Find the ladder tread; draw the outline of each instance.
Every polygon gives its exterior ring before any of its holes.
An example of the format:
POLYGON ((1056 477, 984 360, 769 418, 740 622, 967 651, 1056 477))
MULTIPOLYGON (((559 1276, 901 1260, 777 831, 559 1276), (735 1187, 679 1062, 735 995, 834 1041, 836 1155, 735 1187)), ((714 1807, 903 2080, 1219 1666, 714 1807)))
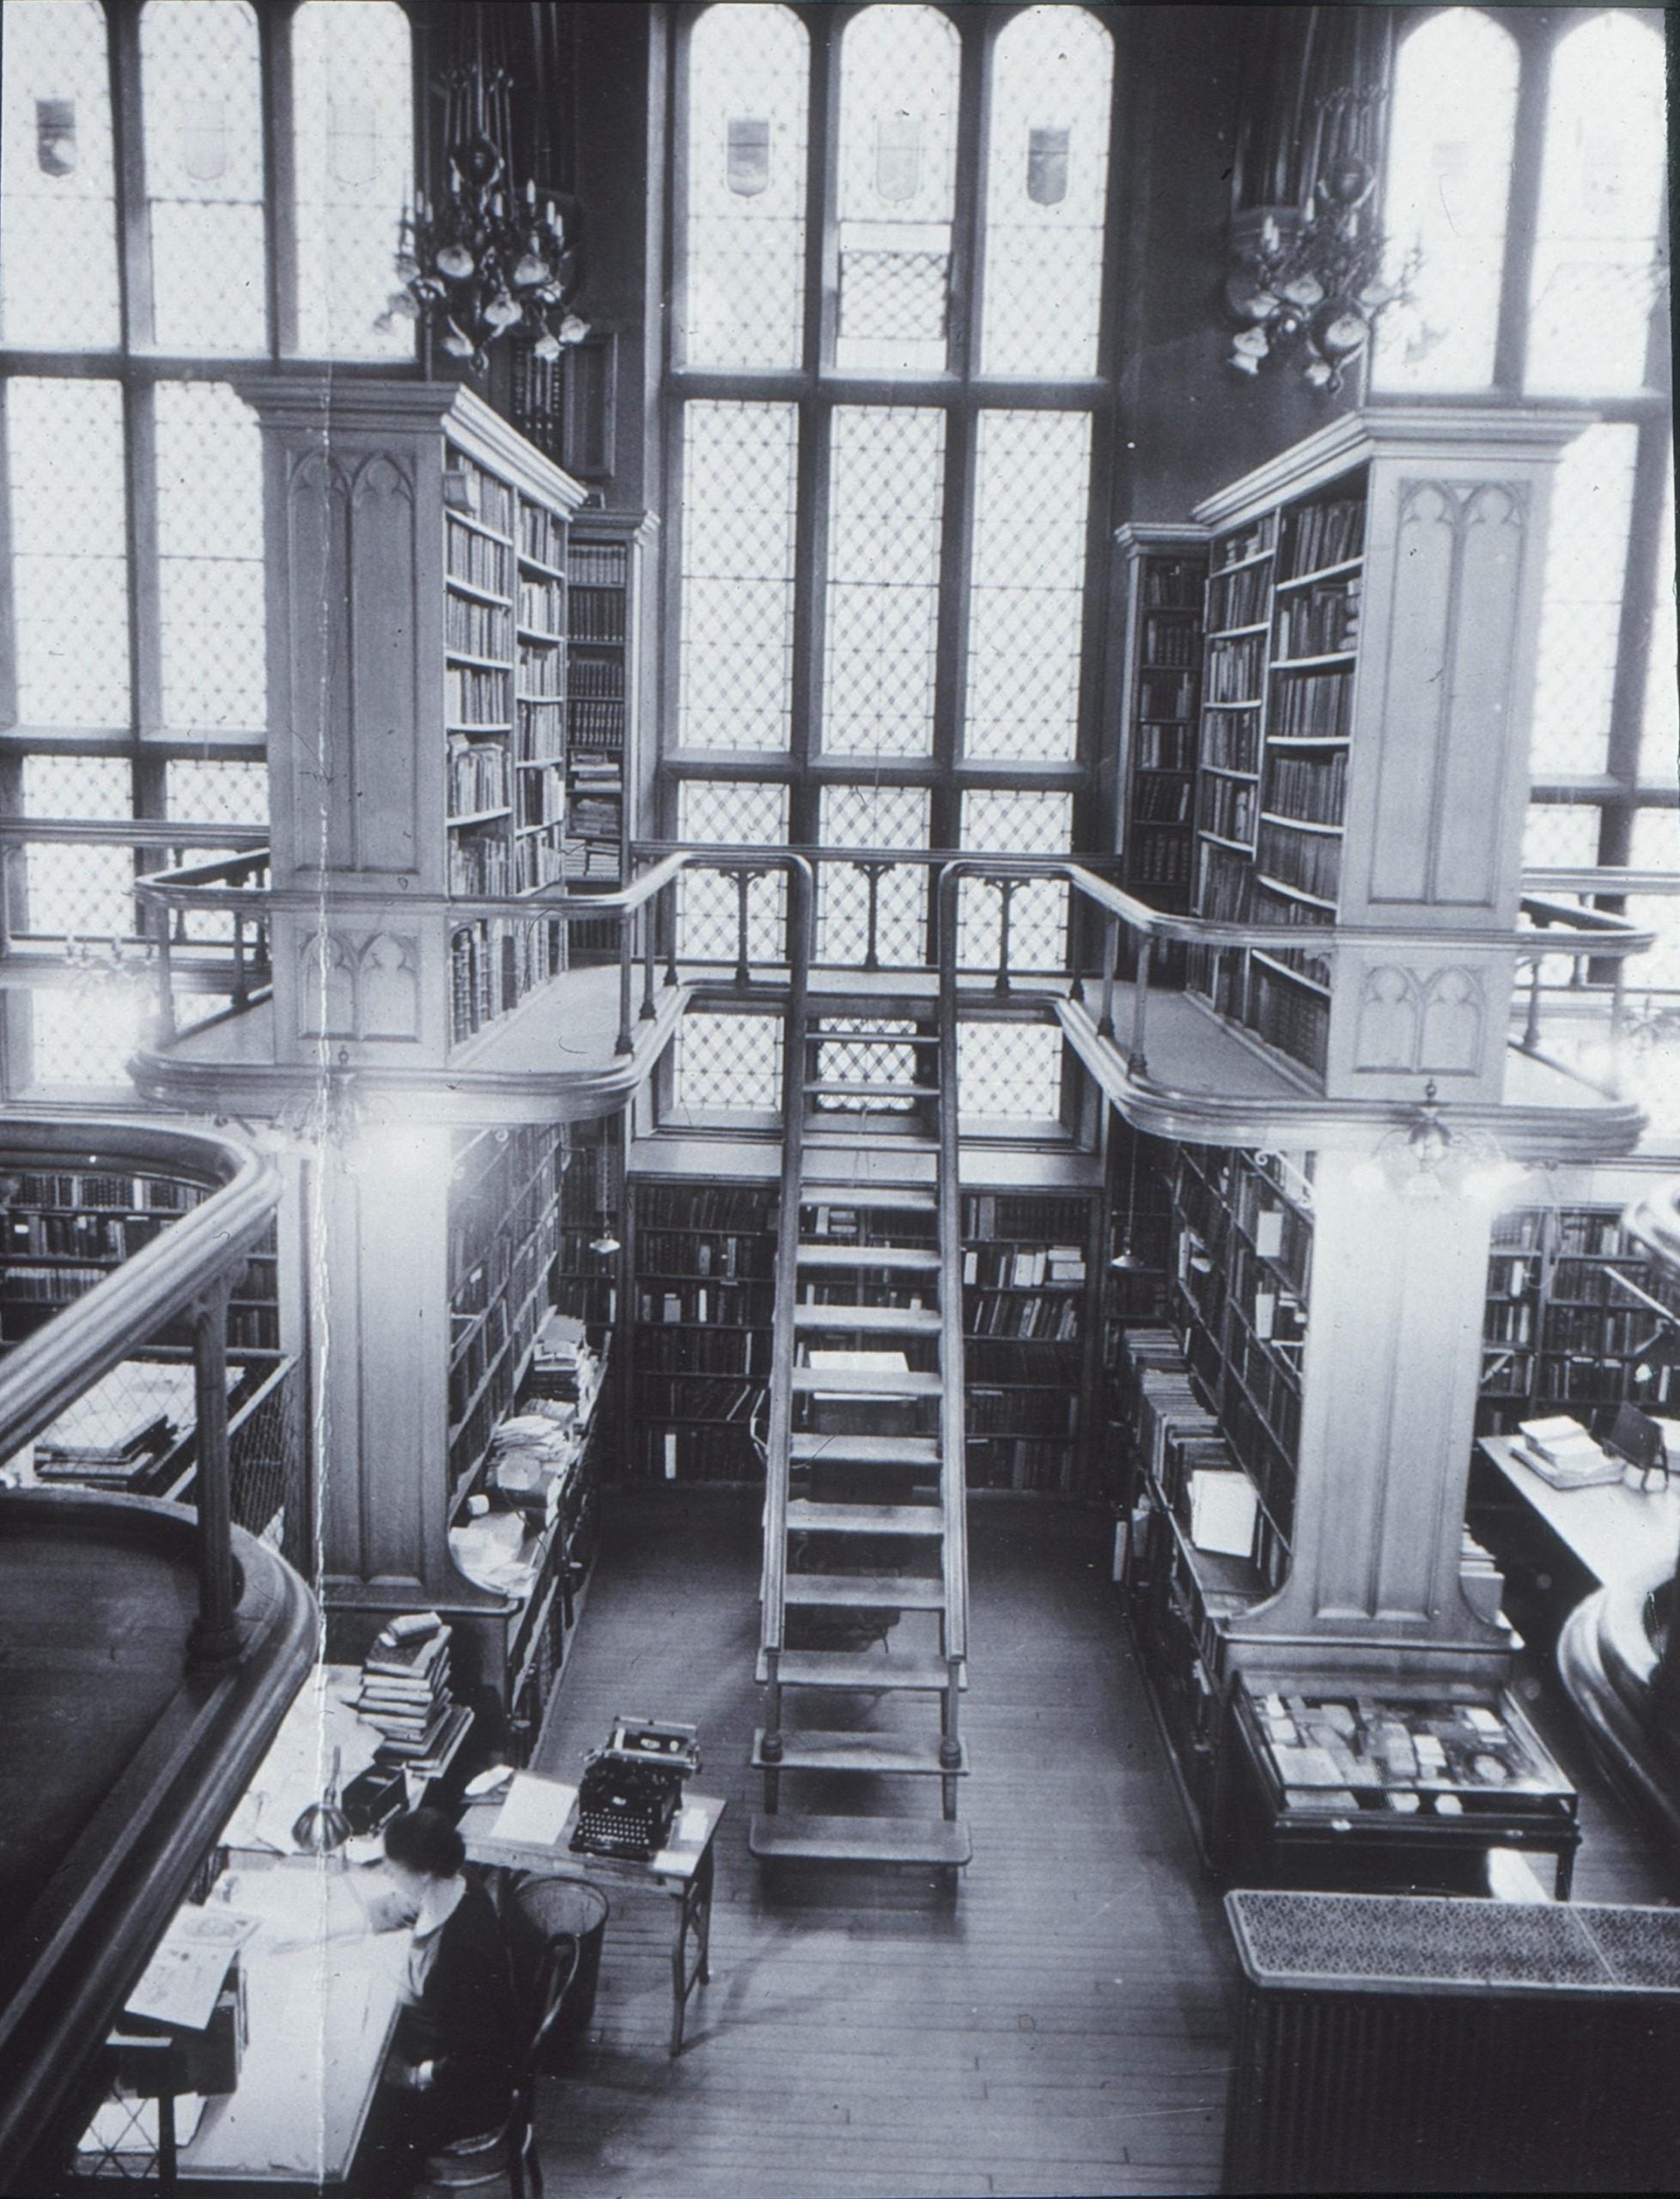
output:
POLYGON ((931 1248, 895 1246, 871 1246, 822 1240, 805 1240, 797 1247, 796 1260, 800 1267, 847 1270, 867 1267, 896 1270, 907 1272, 936 1273, 941 1265, 939 1253, 931 1248))
POLYGON ((942 1325, 939 1312, 925 1308, 865 1306, 799 1304, 794 1307, 794 1320, 795 1330, 837 1330, 873 1333, 938 1335, 942 1325))
POLYGON ((939 1505, 917 1506, 819 1502, 791 1498, 785 1508, 788 1530, 854 1534, 900 1534, 916 1537, 939 1538, 944 1533, 943 1514, 939 1505))
POLYGON ((807 1042, 813 1044, 934 1047, 939 1044, 938 1033, 918 1032, 896 1032, 825 1029, 815 1019, 806 1032, 807 1042))
POLYGON ((937 1439, 928 1437, 806 1433, 794 1434, 790 1441, 789 1461, 795 1468, 818 1463, 892 1465, 936 1471, 940 1462, 937 1439))
POLYGON ((793 1369, 792 1386, 794 1395, 879 1396, 884 1398, 929 1398, 942 1395, 944 1385, 939 1374, 899 1369, 819 1368, 800 1366, 793 1369))
POLYGON ((759 1813, 752 1817, 748 1838, 749 1851, 759 1858, 841 1862, 911 1863, 959 1867, 971 1860, 971 1840, 964 1822, 937 1818, 882 1818, 759 1813))
MULTIPOLYGON (((849 1691, 943 1692, 952 1684, 950 1666, 946 1658, 930 1654, 877 1654, 851 1651, 782 1650, 779 1653, 778 1678, 783 1686, 829 1687, 849 1691)), ((762 1670, 758 1677, 766 1679, 768 1672, 762 1670)), ((761 1651, 761 1666, 769 1654, 761 1651)))
POLYGON ((753 1768, 788 1770, 813 1770, 885 1775, 966 1776, 970 1769, 965 1744, 958 1764, 948 1766, 940 1761, 940 1737, 871 1730, 782 1729, 781 1756, 772 1763, 762 1755, 763 1728, 755 1732, 751 1761, 753 1768))
POLYGON ((788 1575, 784 1587, 784 1602, 788 1605, 828 1608, 940 1610, 946 1602, 943 1581, 938 1577, 898 1575, 802 1573, 788 1575))
POLYGON ((820 1078, 806 1081, 802 1088, 808 1096, 845 1096, 892 1100, 937 1099, 940 1087, 925 1083, 873 1083, 867 1081, 820 1078))

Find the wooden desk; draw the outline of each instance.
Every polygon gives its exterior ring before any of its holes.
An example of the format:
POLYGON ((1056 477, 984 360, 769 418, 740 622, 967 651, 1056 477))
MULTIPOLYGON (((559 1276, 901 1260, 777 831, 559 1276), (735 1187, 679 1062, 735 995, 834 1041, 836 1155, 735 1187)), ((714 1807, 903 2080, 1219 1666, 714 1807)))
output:
MULTIPOLYGON (((1671 1478, 1666 1488, 1641 1493, 1622 1483, 1571 1490, 1555 1489, 1513 1453, 1515 1438, 1490 1436, 1480 1440, 1480 1451, 1507 1483, 1601 1586, 1647 1573, 1665 1560, 1671 1562, 1680 1549, 1680 1475, 1671 1478)), ((1670 1453, 1680 1465, 1680 1428, 1665 1422, 1665 1430, 1673 1429, 1670 1453)))
POLYGON ((248 2035, 236 2092, 208 2102, 196 2133, 180 2150, 178 2172, 182 2180, 243 2185, 326 2188, 345 2184, 373 2102, 399 2012, 409 1937, 405 1932, 370 1935, 359 1898, 387 1884, 379 1872, 357 1873, 307 1856, 247 1864, 231 1874, 230 1904, 238 1913, 259 1916, 262 1927, 240 1953, 246 1980, 248 2035))
POLYGON ((553 1845, 508 1843, 489 1837, 502 1805, 498 1796, 469 1807, 460 1824, 469 1859, 476 1863, 665 1894, 675 1900, 677 1913, 672 1958, 673 2019, 669 2051, 674 2058, 682 2050, 687 2003, 697 1986, 709 1983, 709 1943, 715 1872, 715 1837, 726 1806, 724 1799, 687 1794, 670 1843, 652 1860, 639 1861, 570 1851, 569 1843, 575 1821, 575 1802, 553 1845), (698 1825, 689 1838, 676 1837, 688 1812, 700 1813, 698 1825))

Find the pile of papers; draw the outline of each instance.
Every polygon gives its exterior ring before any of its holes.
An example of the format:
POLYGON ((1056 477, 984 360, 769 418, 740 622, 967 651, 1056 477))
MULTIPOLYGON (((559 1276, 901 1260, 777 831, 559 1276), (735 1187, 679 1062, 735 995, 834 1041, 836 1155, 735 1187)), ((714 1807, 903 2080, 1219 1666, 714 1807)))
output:
POLYGON ((1605 1452, 1579 1422, 1565 1415, 1519 1423, 1519 1438, 1513 1442, 1512 1454, 1555 1489, 1572 1489, 1621 1482, 1624 1470, 1623 1462, 1605 1452))
POLYGON ((355 1706, 360 1716, 384 1737, 373 1759, 377 1766, 419 1765, 439 1756, 450 1739, 458 1715, 447 1690, 450 1629, 434 1613, 405 1615, 392 1621, 378 1636, 364 1660, 361 1683, 355 1706))
POLYGON ((557 1311, 550 1311, 537 1335, 527 1388, 538 1398, 576 1404, 579 1424, 587 1425, 600 1380, 600 1361, 589 1344, 582 1321, 557 1311))

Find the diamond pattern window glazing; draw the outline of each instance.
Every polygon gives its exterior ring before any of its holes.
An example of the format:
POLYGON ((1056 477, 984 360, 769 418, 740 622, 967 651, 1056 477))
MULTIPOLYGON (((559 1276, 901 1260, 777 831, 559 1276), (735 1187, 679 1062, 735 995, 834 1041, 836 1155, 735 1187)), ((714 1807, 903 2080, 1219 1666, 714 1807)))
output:
POLYGON ((1561 39, 1552 55, 1539 215, 1531 271, 1526 386, 1530 392, 1597 395, 1634 392, 1645 387, 1651 312, 1658 285, 1655 261, 1665 174, 1664 59, 1661 36, 1621 9, 1598 12, 1561 39))
POLYGON ((1532 776, 1593 774, 1605 770, 1639 430, 1629 423, 1601 423, 1587 429, 1567 447, 1555 472, 1536 686, 1531 767, 1532 776))
POLYGON ((37 990, 29 997, 31 1082, 35 1088, 126 1087, 130 1083, 125 1065, 143 1039, 146 997, 139 989, 119 982, 51 991, 37 990))
POLYGON ((243 0, 146 0, 140 21, 141 74, 153 282, 153 341, 163 352, 218 356, 263 350, 267 337, 263 143, 258 29, 254 10, 243 0))
POLYGON ((157 512, 164 717, 172 731, 215 733, 263 728, 266 716, 261 442, 257 417, 228 384, 197 381, 159 384, 156 392, 157 512))
POLYGON ((795 408, 787 404, 700 400, 684 407, 683 545, 679 738, 685 746, 733 750, 784 750, 788 746, 791 700, 797 424, 795 408))
MULTIPOLYGON (((1647 953, 1627 964, 1629 990, 1650 988, 1680 990, 1680 892, 1662 895, 1629 896, 1627 913, 1634 923, 1657 933, 1656 943, 1647 953)), ((1680 813, 1670 808, 1646 808, 1636 813, 1633 821, 1629 861, 1634 868, 1680 878, 1680 813)))
POLYGON ((947 307, 954 198, 959 42, 954 27, 940 9, 917 3, 867 7, 847 25, 841 43, 842 82, 838 165, 840 295, 835 362, 842 371, 940 373, 947 364, 947 307))
POLYGON ((395 287, 393 264, 402 210, 413 186, 411 55, 407 16, 394 0, 306 0, 291 20, 298 298, 297 349, 309 356, 408 359, 414 348, 413 324, 396 315, 384 329, 376 326, 395 287))
POLYGON ((686 1112, 739 1112, 779 1113, 782 1106, 782 1034, 780 1017, 697 1014, 685 1014, 678 1032, 674 1071, 674 1112, 679 1121, 686 1112))
POLYGON ((1680 664, 1677 659, 1674 484, 1671 463, 1665 469, 1667 478, 1660 529, 1642 722, 1639 775, 1641 782, 1666 789, 1674 788, 1680 766, 1680 664))
POLYGON ((1084 413, 982 411, 978 422, 964 746, 970 758, 1068 760, 1076 754, 1091 423, 1084 413))
MULTIPOLYGON (((912 1045, 881 1045, 837 1036, 821 1039, 816 1049, 816 1075, 819 1081, 866 1085, 871 1087, 866 1094, 837 1093, 819 1096, 819 1111, 843 1112, 907 1112, 916 1104, 910 1091, 893 1089, 915 1085, 917 1076, 918 1048, 912 1045)), ((824 1032, 870 1033, 873 1037, 914 1036, 917 1026, 911 1021, 830 1017, 824 1020, 824 1032)))
POLYGON ((3 389, 11 496, 13 603, 20 720, 26 724, 71 731, 125 728, 130 711, 128 602, 123 422, 120 389, 114 381, 9 379, 3 389))
POLYGON ((1395 64, 1384 224, 1389 243, 1388 280, 1397 280, 1411 259, 1408 300, 1380 317, 1373 351, 1373 380, 1379 387, 1418 391, 1484 388, 1491 382, 1494 369, 1518 93, 1519 53, 1515 40, 1477 9, 1456 8, 1430 17, 1401 41, 1395 64))
POLYGON ((115 192, 106 18, 97 0, 10 0, 0 11, 0 338, 11 346, 57 350, 114 348, 120 338, 115 232, 115 192))
POLYGON ((1062 1046, 1059 1032, 1048 1026, 965 1022, 958 1029, 958 1084, 959 1121, 1000 1118, 1024 1120, 1056 1119, 1061 1107, 1062 1046))
MULTIPOLYGON (((1003 856, 1065 854, 1071 846, 1072 801, 1067 794, 1033 790, 969 789, 962 796, 962 844, 965 850, 1003 856)), ((1068 889, 1050 880, 1035 880, 1017 887, 1010 900, 1010 970, 1062 972, 1067 959, 1068 889)), ((969 879, 959 888, 959 959, 965 968, 996 968, 999 950, 1000 898, 995 888, 969 879)))
MULTIPOLYGON (((822 846, 863 849, 925 849, 928 843, 929 795, 927 789, 860 785, 825 785, 821 793, 819 833, 822 846)), ((876 953, 884 967, 921 966, 927 959, 928 871, 925 865, 895 867, 880 877, 876 908, 876 953)), ((861 967, 867 948, 868 882, 865 874, 848 863, 824 863, 819 866, 816 955, 819 961, 861 967)))
POLYGON ((694 26, 689 46, 685 323, 678 333, 680 354, 690 367, 791 368, 799 365, 802 350, 808 76, 807 34, 789 9, 777 5, 733 3, 708 8, 694 26))
POLYGON ((188 759, 170 760, 166 766, 166 805, 169 817, 197 823, 206 821, 266 828, 269 821, 267 771, 265 763, 188 759))
MULTIPOLYGON (((753 852, 786 842, 788 795, 786 787, 740 783, 688 781, 680 789, 678 834, 685 843, 734 846, 753 852)), ((680 953, 691 959, 735 962, 739 941, 739 896, 734 880, 715 873, 690 871, 680 881, 679 905, 680 953)), ((749 886, 747 952, 752 965, 784 959, 787 892, 785 873, 759 874, 749 886)))
POLYGON ((1093 375, 1097 370, 1113 49, 1108 34, 1085 9, 1038 4, 1012 18, 997 40, 993 65, 981 359, 984 374, 1053 379, 1093 375))
MULTIPOLYGON (((41 841, 25 844, 21 852, 22 907, 19 929, 26 935, 108 939, 130 936, 135 931, 133 851, 126 847, 41 841)), ((35 755, 23 758, 21 787, 23 814, 33 818, 120 823, 133 815, 131 766, 121 758, 35 755)))
POLYGON ((944 478, 945 415, 932 408, 840 406, 832 416, 823 745, 830 753, 928 755, 932 746, 944 478))

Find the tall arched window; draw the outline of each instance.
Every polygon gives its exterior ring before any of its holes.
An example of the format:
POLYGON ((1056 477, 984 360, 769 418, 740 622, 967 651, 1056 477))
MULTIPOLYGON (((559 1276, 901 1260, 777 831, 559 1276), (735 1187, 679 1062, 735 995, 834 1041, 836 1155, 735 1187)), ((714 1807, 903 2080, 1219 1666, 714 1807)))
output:
POLYGON ((399 358, 412 354, 412 329, 401 320, 377 326, 394 286, 393 267, 401 217, 413 186, 413 129, 409 19, 394 0, 304 0, 291 20, 296 280, 295 335, 288 348, 320 357, 399 358))
POLYGON ((1092 375, 1097 369, 1106 210, 1112 46, 1108 33, 1085 9, 1039 4, 1025 9, 1004 27, 994 52, 981 343, 981 369, 987 374, 1056 379, 1092 375))
POLYGON ((0 110, 0 339, 21 348, 114 349, 120 340, 115 228, 115 190, 106 21, 98 0, 13 0, 0 23, 0 57, 3 61, 3 107, 0 110))
POLYGON ((711 6, 694 26, 687 47, 686 126, 682 134, 685 236, 676 353, 691 367, 791 368, 799 364, 802 349, 808 46, 805 28, 788 8, 743 0, 743 4, 711 6))
POLYGON ((1415 262, 1411 303, 1383 316, 1375 348, 1373 381, 1380 388, 1412 391, 1470 391, 1488 387, 1494 374, 1520 59, 1515 40, 1480 10, 1457 7, 1429 17, 1402 40, 1396 58, 1383 216, 1395 272, 1415 262))

